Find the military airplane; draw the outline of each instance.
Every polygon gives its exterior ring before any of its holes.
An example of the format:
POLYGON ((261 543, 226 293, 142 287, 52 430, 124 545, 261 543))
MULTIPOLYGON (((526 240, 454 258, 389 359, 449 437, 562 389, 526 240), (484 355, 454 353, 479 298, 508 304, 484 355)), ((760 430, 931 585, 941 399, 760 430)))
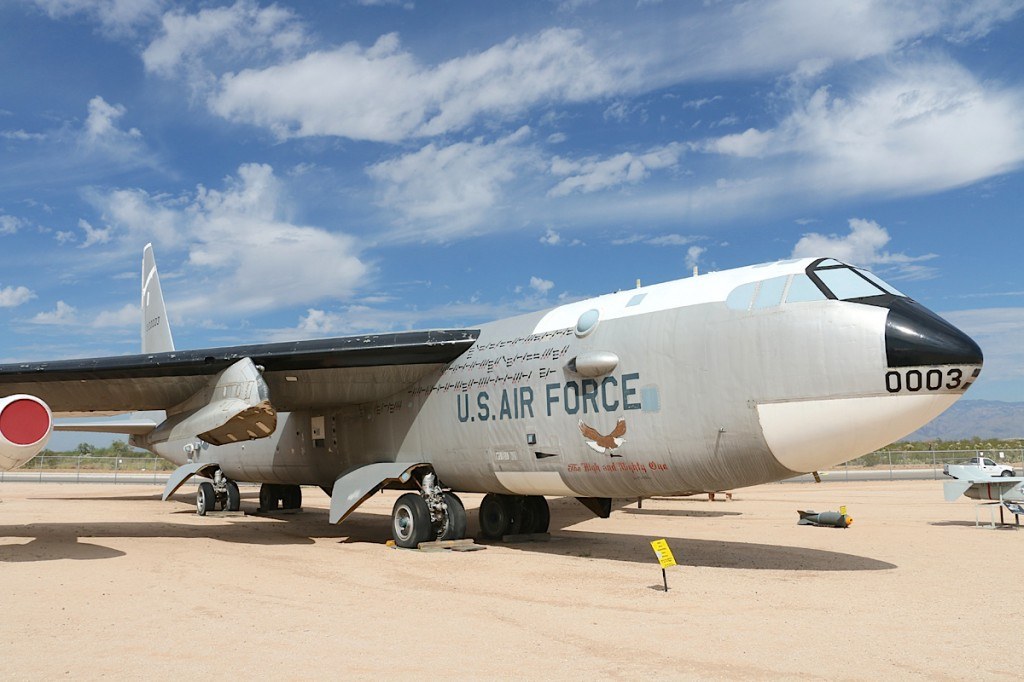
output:
POLYGON ((406 490, 393 505, 392 528, 397 545, 411 547, 428 540, 462 538, 468 519, 457 492, 485 493, 478 514, 484 537, 547 531, 550 516, 545 496, 574 496, 599 516, 608 517, 612 498, 687 495, 766 483, 828 467, 872 451, 919 428, 959 399, 979 375, 984 357, 978 345, 960 330, 869 272, 826 257, 788 260, 700 275, 600 296, 467 329, 415 331, 183 351, 174 347, 152 248, 143 249, 141 355, 0 365, 0 468, 19 467, 42 449, 54 427, 53 415, 161 410, 160 420, 126 418, 98 426, 72 422, 56 426, 128 434, 131 442, 177 464, 164 492, 165 499, 193 476, 198 477, 197 510, 239 509, 238 481, 260 483, 261 509, 300 508, 303 485, 320 487, 331 496, 329 522, 337 524, 380 488, 406 490))
POLYGON ((1017 503, 1024 503, 1024 477, 1015 477, 1011 475, 994 476, 974 466, 966 465, 949 465, 946 472, 954 480, 944 481, 944 498, 948 501, 954 501, 961 495, 973 499, 1017 503))

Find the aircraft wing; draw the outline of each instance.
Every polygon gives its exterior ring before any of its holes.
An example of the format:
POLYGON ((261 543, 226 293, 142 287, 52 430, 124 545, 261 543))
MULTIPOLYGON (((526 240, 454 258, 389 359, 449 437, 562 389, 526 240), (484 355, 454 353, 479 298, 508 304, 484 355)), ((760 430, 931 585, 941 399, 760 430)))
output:
POLYGON ((112 413, 144 410, 165 410, 180 404, 206 386, 210 378, 245 357, 261 368, 275 409, 283 411, 362 403, 390 396, 432 372, 438 371, 473 345, 480 331, 459 329, 406 332, 136 355, 0 365, 0 397, 24 393, 39 397, 57 414, 112 413))

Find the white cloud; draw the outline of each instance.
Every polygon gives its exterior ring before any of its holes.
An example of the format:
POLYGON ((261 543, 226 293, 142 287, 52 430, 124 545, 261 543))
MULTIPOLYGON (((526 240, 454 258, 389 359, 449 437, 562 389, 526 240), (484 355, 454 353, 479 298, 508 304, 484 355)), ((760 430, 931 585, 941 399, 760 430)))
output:
POLYGON ((654 148, 643 154, 636 154, 625 152, 606 158, 591 157, 577 161, 565 159, 557 156, 552 160, 550 168, 553 175, 566 177, 548 191, 548 195, 554 197, 564 196, 576 191, 587 193, 627 184, 636 184, 647 178, 652 170, 659 170, 677 166, 684 149, 681 143, 671 143, 661 147, 654 148))
POLYGON ((458 301, 424 309, 402 309, 384 310, 360 304, 345 306, 333 311, 310 307, 294 328, 274 330, 270 332, 271 339, 280 341, 319 336, 342 335, 370 331, 405 330, 430 326, 468 326, 522 312, 519 308, 507 305, 490 305, 474 301, 458 301))
POLYGON ((77 310, 63 301, 59 299, 54 310, 49 312, 40 312, 30 319, 31 323, 46 325, 69 325, 77 323, 77 310))
POLYGON ((101 244, 109 242, 111 237, 111 228, 95 228, 88 222, 80 218, 78 225, 85 233, 85 237, 79 248, 87 248, 96 244, 101 244))
POLYGON ((407 10, 414 9, 415 5, 413 2, 406 0, 356 0, 357 4, 369 7, 376 7, 397 6, 407 10))
POLYGON ((64 18, 76 15, 84 15, 99 23, 105 32, 114 35, 123 35, 132 33, 136 28, 149 22, 157 16, 163 4, 163 0, 31 0, 52 18, 64 18))
POLYGON ((561 236, 554 230, 550 228, 546 230, 545 235, 540 238, 540 243, 551 246, 559 245, 562 241, 561 236))
POLYGON ((530 288, 542 296, 546 296, 555 285, 552 281, 543 279, 535 276, 531 276, 530 281, 530 288))
POLYGON ((15 233, 26 224, 24 220, 14 216, 4 214, 0 214, 0 235, 10 235, 15 233))
POLYGON ((674 234, 667 234, 656 237, 648 238, 643 238, 636 241, 642 241, 647 244, 655 246, 684 246, 704 238, 697 236, 674 234))
POLYGON ((539 240, 540 243, 549 246, 567 246, 571 247, 580 246, 584 246, 585 242, 577 238, 569 239, 565 239, 555 230, 548 228, 543 236, 539 240))
POLYGON ((481 52, 458 57, 434 66, 425 65, 401 47, 397 34, 382 35, 369 49, 351 43, 332 50, 311 52, 301 59, 262 69, 251 69, 224 75, 210 101, 211 110, 229 120, 267 127, 282 138, 321 135, 339 136, 354 139, 393 142, 411 137, 439 135, 461 129, 485 114, 491 119, 510 119, 531 106, 550 101, 569 102, 584 101, 610 91, 618 78, 592 54, 579 30, 550 29, 530 38, 512 38, 481 52))
POLYGON ((144 145, 142 133, 136 128, 123 129, 118 123, 126 113, 126 108, 120 104, 110 104, 101 96, 97 95, 88 102, 88 114, 81 130, 77 134, 75 140, 80 162, 94 166, 99 160, 112 161, 120 165, 136 166, 141 165, 155 166, 155 161, 144 145))
POLYGON ((102 329, 132 327, 140 324, 141 314, 139 305, 135 304, 126 304, 118 310, 106 310, 98 312, 92 319, 91 326, 102 329))
POLYGON ((16 307, 36 297, 36 294, 24 286, 8 286, 0 289, 0 308, 16 307))
POLYGON ((120 104, 110 105, 100 96, 95 96, 88 103, 88 115, 83 131, 86 140, 92 143, 113 139, 118 139, 124 137, 140 137, 141 133, 135 128, 124 132, 115 126, 116 121, 123 116, 126 110, 124 106, 120 104))
POLYGON ((912 256, 902 253, 893 253, 882 249, 892 240, 889 232, 877 222, 853 217, 848 222, 851 231, 845 235, 810 233, 804 234, 794 247, 791 256, 795 258, 828 256, 855 265, 867 267, 873 265, 892 266, 896 275, 895 279, 926 279, 934 276, 934 269, 919 263, 935 258, 936 254, 927 254, 920 256, 912 256))
POLYGON ((705 247, 695 246, 690 246, 687 251, 687 254, 685 260, 686 267, 691 270, 697 266, 701 258, 707 249, 705 247))
POLYGON ((39 133, 29 133, 21 129, 15 130, 0 131, 0 137, 8 140, 19 141, 40 141, 46 139, 46 135, 39 133))
POLYGON ((782 172, 786 186, 843 195, 877 192, 897 194, 937 191, 966 184, 1015 169, 1024 163, 1024 121, 1019 114, 1024 105, 1024 92, 978 82, 967 70, 946 60, 899 65, 840 97, 824 86, 794 107, 775 129, 747 131, 706 141, 703 150, 743 158, 759 157, 767 159, 767 168, 756 168, 758 173, 782 172))
POLYGON ((123 249, 133 250, 146 241, 161 240, 168 251, 188 250, 184 279, 174 286, 186 296, 174 302, 175 312, 194 317, 224 316, 232 319, 248 313, 271 310, 322 299, 345 299, 369 273, 369 267, 359 259, 360 244, 350 235, 291 223, 283 218, 288 203, 283 186, 268 164, 243 164, 235 177, 228 178, 222 191, 199 186, 193 197, 152 196, 141 190, 118 190, 105 194, 93 193, 90 200, 101 210, 111 235, 123 249))
POLYGON ((246 58, 257 60, 273 57, 290 57, 308 41, 305 30, 292 11, 275 4, 262 8, 251 0, 238 0, 232 6, 204 8, 193 15, 179 9, 162 15, 160 33, 141 54, 146 71, 165 76, 174 76, 184 65, 186 77, 204 79, 214 79, 204 72, 218 64, 246 58))
POLYGON ((502 201, 504 186, 516 178, 516 171, 524 165, 535 163, 535 152, 518 144, 529 136, 530 130, 524 127, 512 134, 490 143, 479 139, 442 146, 431 143, 414 152, 380 162, 366 169, 369 176, 380 184, 381 205, 399 214, 394 237, 445 240, 471 233, 484 219, 488 212, 502 201))
POLYGON ((773 133, 750 128, 742 133, 729 135, 707 141, 702 147, 704 151, 740 157, 760 157, 764 155, 773 140, 773 133))
POLYGON ((701 98, 684 102, 681 106, 685 109, 691 109, 698 110, 708 105, 723 99, 722 95, 717 95, 707 98, 701 98))

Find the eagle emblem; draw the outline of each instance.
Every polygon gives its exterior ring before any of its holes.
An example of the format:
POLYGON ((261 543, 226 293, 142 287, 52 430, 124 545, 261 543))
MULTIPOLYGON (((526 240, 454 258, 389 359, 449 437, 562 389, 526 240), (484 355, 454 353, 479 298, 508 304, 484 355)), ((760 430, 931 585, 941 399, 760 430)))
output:
POLYGON ((579 420, 579 427, 582 434, 586 440, 587 445, 597 452, 603 454, 607 452, 614 457, 621 457, 610 452, 623 444, 625 435, 627 429, 625 419, 620 417, 614 429, 607 435, 603 435, 592 427, 579 420))

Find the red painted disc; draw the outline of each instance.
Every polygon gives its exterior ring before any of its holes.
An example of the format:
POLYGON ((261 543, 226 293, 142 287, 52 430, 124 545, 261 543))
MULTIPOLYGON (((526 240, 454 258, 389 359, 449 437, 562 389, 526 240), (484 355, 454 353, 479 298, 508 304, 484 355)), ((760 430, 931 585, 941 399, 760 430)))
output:
POLYGON ((18 399, 6 406, 0 413, 0 433, 10 442, 19 445, 31 445, 42 439, 48 432, 50 425, 50 418, 46 409, 39 403, 33 400, 23 399, 18 399))

